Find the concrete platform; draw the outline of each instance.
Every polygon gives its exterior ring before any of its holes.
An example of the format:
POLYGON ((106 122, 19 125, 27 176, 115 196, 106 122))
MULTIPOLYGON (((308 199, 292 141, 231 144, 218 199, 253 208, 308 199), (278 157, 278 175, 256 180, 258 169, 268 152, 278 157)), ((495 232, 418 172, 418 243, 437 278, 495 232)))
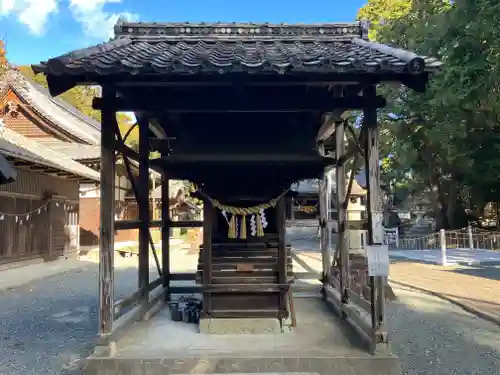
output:
POLYGON ((112 357, 102 357, 92 356, 81 362, 83 373, 95 375, 143 375, 178 374, 248 374, 263 373, 269 375, 292 373, 326 375, 368 374, 373 375, 401 375, 402 371, 397 357, 388 352, 375 355, 369 354, 367 349, 357 338, 356 334, 343 322, 339 320, 319 297, 294 298, 297 321, 297 326, 290 332, 268 334, 224 335, 202 334, 196 325, 171 321, 167 309, 162 310, 149 321, 135 323, 123 337, 116 344, 116 355, 112 357))
POLYGON ((205 334, 263 334, 263 333, 267 334, 272 333, 277 334, 282 332, 280 321, 278 319, 266 318, 240 318, 236 319, 226 318, 201 318, 199 326, 200 333, 205 334))

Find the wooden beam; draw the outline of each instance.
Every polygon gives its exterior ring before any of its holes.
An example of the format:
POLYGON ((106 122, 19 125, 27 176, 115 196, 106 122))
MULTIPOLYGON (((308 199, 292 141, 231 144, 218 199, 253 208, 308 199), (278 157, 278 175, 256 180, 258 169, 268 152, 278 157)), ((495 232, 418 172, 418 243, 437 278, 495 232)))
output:
MULTIPOLYGON (((207 288, 212 282, 212 236, 213 212, 213 208, 211 204, 205 201, 203 204, 203 217, 204 221, 203 232, 203 250, 202 254, 203 260, 203 289, 207 288)), ((211 311, 211 294, 204 292, 203 295, 203 316, 208 317, 211 311)))
MULTIPOLYGON (((201 162, 205 163, 216 162, 243 163, 253 163, 257 162, 268 163, 276 163, 289 162, 287 163, 316 162, 322 161, 331 162, 331 158, 326 158, 318 155, 310 154, 257 154, 220 154, 214 153, 212 154, 175 154, 161 157, 160 159, 154 159, 153 163, 160 162, 166 164, 196 163, 201 162)), ((162 147, 166 147, 166 142, 162 140, 149 140, 156 147, 152 149, 165 149, 162 147)))
MULTIPOLYGON (((383 244, 383 212, 380 185, 379 156, 379 145, 377 115, 376 109, 370 108, 366 108, 363 112, 363 131, 365 132, 364 145, 365 168, 367 187, 368 245, 383 244)), ((384 331, 385 329, 385 286, 388 278, 379 276, 375 277, 371 276, 370 278, 372 311, 371 309, 372 326, 374 336, 373 340, 375 344, 387 342, 387 336, 384 331)), ((369 86, 364 89, 363 95, 368 97, 375 96, 376 92, 375 86, 369 86)))
MULTIPOLYGON (((114 315, 119 314, 123 310, 140 302, 141 290, 138 290, 131 295, 131 296, 123 298, 119 300, 114 303, 114 315)), ((163 277, 160 277, 153 281, 148 284, 148 291, 152 291, 162 284, 163 280, 163 277)))
MULTIPOLYGON (((287 262, 288 258, 287 254, 286 237, 286 198, 282 197, 277 203, 276 210, 276 222, 278 233, 278 284, 283 284, 287 283, 287 262)), ((280 290, 279 308, 281 316, 286 316, 288 308, 286 303, 287 291, 285 290, 280 290)))
MULTIPOLYGON (((114 130, 116 125, 116 113, 110 108, 103 107, 101 115, 102 122, 101 131, 101 150, 100 197, 101 201, 100 206, 100 222, 99 255, 100 260, 99 267, 99 333, 101 336, 109 334, 112 331, 114 318, 113 308, 114 296, 114 227, 115 197, 114 198, 115 173, 114 130)), ((112 103, 116 94, 113 87, 103 86, 103 98, 108 103, 112 103)))
MULTIPOLYGON (((320 218, 320 246, 322 262, 322 279, 324 283, 328 279, 328 275, 330 272, 329 268, 331 267, 330 257, 329 250, 329 236, 328 232, 330 229, 328 225, 328 203, 327 196, 328 194, 326 190, 328 186, 326 172, 326 167, 319 182, 319 193, 318 191, 320 218)), ((324 155, 324 147, 320 146, 320 154, 324 155)))
POLYGON ((161 124, 158 122, 156 118, 152 118, 150 121, 150 129, 153 134, 157 137, 161 139, 166 139, 167 137, 167 135, 161 124))
POLYGON ((138 118, 139 124, 139 174, 137 187, 138 193, 139 226, 139 289, 141 292, 141 305, 145 310, 149 302, 149 291, 148 287, 149 281, 149 243, 150 235, 149 231, 150 219, 149 196, 149 146, 148 142, 149 130, 149 123, 147 117, 143 116, 138 118))
POLYGON ((346 178, 345 163, 339 163, 340 160, 345 157, 345 122, 337 122, 335 126, 335 137, 337 166, 336 173, 336 185, 337 207, 338 217, 337 215, 338 229, 336 254, 338 255, 338 259, 334 259, 334 261, 338 261, 338 266, 340 269, 340 291, 342 303, 348 303, 349 273, 349 254, 347 246, 347 231, 346 224, 347 216, 345 202, 348 198, 346 192, 346 178))
POLYGON ((163 177, 161 188, 161 214, 162 220, 164 224, 161 231, 162 235, 162 269, 164 277, 163 285, 166 290, 166 297, 167 301, 170 300, 170 282, 171 278, 170 263, 170 226, 169 191, 169 180, 167 172, 165 170, 163 177))
MULTIPOLYGON (((115 220, 115 230, 124 230, 139 229, 141 225, 141 220, 115 220)), ((195 220, 191 221, 176 221, 168 220, 168 226, 172 228, 197 228, 203 226, 203 222, 195 220)), ((149 228, 162 228, 164 221, 162 220, 149 220, 149 228)))
POLYGON ((325 141, 332 136, 335 130, 335 123, 343 121, 349 116, 349 111, 343 110, 339 110, 334 112, 326 114, 323 123, 318 131, 316 138, 317 142, 321 142, 325 141))
POLYGON ((240 95, 229 92, 223 101, 218 97, 214 98, 206 95, 195 96, 189 93, 185 94, 165 95, 157 99, 149 97, 119 98, 115 104, 106 104, 102 98, 93 98, 93 109, 100 109, 107 105, 112 105, 116 111, 150 111, 173 112, 297 112, 308 112, 312 111, 325 112, 332 112, 335 108, 346 109, 361 109, 369 107, 382 108, 387 104, 383 97, 366 98, 361 96, 334 98, 330 95, 304 95, 284 96, 268 95, 250 96, 240 95))

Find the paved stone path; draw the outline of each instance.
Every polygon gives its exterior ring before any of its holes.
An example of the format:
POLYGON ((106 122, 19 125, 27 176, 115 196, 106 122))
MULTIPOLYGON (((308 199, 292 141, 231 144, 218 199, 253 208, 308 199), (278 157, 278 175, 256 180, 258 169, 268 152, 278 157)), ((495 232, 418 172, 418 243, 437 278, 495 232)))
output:
POLYGON ((500 266, 456 266, 448 267, 426 264, 403 262, 396 262, 391 264, 390 271, 390 280, 396 283, 419 288, 454 302, 466 309, 500 325, 500 266))

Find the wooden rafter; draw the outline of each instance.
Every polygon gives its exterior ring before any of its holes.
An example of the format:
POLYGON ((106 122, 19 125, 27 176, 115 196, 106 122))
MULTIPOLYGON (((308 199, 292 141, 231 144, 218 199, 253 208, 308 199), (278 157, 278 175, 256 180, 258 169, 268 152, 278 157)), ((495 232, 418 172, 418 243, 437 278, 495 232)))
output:
POLYGON ((331 94, 304 96, 264 96, 266 95, 251 97, 234 94, 228 95, 222 100, 201 94, 198 98, 189 93, 185 94, 167 95, 162 95, 161 100, 141 97, 127 98, 120 98, 113 104, 105 104, 101 98, 94 98, 93 109, 101 109, 105 106, 112 105, 114 110, 119 111, 155 111, 178 112, 272 112, 308 112, 312 111, 329 112, 337 108, 360 109, 366 107, 383 108, 387 102, 381 97, 366 99, 360 96, 333 98, 331 94))

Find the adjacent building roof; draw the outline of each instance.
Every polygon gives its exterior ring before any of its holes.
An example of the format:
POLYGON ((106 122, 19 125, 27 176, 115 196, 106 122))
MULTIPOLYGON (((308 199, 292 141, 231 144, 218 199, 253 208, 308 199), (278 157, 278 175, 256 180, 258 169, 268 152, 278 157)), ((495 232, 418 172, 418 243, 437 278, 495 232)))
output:
MULTIPOLYGON (((179 192, 180 189, 185 189, 186 181, 176 180, 169 180, 169 197, 171 198, 175 198, 179 192)), ((153 198, 157 199, 161 199, 161 192, 162 188, 161 185, 156 187, 154 191, 152 191, 151 196, 153 198)))
POLYGON ((303 180, 293 184, 291 188, 291 190, 295 191, 300 194, 318 194, 319 192, 319 181, 315 179, 310 179, 308 180, 303 180))
POLYGON ((28 106, 40 116, 60 130, 73 136, 88 144, 97 145, 100 143, 100 124, 93 119, 83 114, 64 100, 56 97, 52 97, 47 89, 26 78, 18 71, 14 69, 10 69, 5 75, 3 82, 0 82, 0 92, 8 88, 12 89, 28 106))
POLYGON ((34 71, 53 76, 127 74, 170 74, 239 72, 286 73, 290 72, 307 73, 398 73, 419 74, 434 71, 442 64, 435 59, 388 46, 367 41, 367 29, 360 23, 319 24, 315 25, 224 23, 125 23, 120 21, 115 27, 115 38, 106 43, 76 51, 54 58, 33 67, 34 71))
POLYGON ((73 174, 77 176, 95 181, 99 181, 99 173, 73 160, 64 154, 54 151, 47 147, 35 141, 25 137, 3 126, 3 123, 0 119, 0 153, 7 157, 10 157, 45 166, 73 174))
POLYGON ((87 145, 75 143, 63 142, 55 140, 51 142, 43 139, 37 140, 39 142, 55 151, 60 152, 69 156, 76 161, 84 161, 89 160, 100 159, 101 149, 99 145, 87 145))
POLYGON ((10 183, 15 181, 17 177, 17 173, 15 169, 10 164, 1 154, 0 157, 0 185, 10 183))

